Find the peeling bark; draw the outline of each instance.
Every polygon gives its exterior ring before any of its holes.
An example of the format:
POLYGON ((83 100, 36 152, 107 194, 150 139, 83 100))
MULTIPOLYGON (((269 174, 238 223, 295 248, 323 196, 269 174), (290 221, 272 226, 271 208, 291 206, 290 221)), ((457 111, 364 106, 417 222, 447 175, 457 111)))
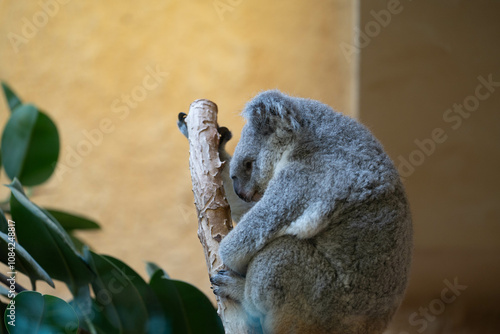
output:
MULTIPOLYGON (((185 120, 188 128, 190 148, 190 157, 189 161, 196 209, 198 214, 198 236, 203 247, 208 270, 210 277, 220 270, 227 269, 223 264, 218 254, 220 241, 232 230, 232 222, 229 205, 225 197, 222 178, 223 164, 220 160, 218 152, 219 142, 219 134, 217 128, 217 105, 211 101, 202 99, 193 102, 190 107, 189 113, 185 120)), ((241 306, 237 303, 227 299, 217 297, 218 313, 223 323, 226 334, 247 334, 254 333, 252 329, 248 327, 242 314, 241 306)))

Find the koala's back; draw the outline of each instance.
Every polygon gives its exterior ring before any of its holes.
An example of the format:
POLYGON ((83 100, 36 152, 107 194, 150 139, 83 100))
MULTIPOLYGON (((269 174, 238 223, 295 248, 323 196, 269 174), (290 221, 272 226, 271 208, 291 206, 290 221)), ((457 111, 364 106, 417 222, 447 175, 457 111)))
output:
POLYGON ((310 319, 314 319, 313 323, 321 323, 321 319, 325 319, 325 333, 373 333, 382 332, 403 299, 409 273, 412 251, 412 226, 410 210, 405 193, 396 169, 381 145, 363 125, 316 101, 296 99, 297 110, 307 122, 299 136, 295 157, 292 152, 291 158, 309 164, 311 173, 316 175, 317 182, 311 183, 312 191, 308 191, 309 203, 320 203, 326 221, 324 230, 309 239, 301 240, 291 237, 280 241, 283 245, 277 246, 270 244, 269 255, 274 254, 282 247, 289 251, 296 242, 301 244, 296 248, 308 253, 302 257, 291 251, 290 264, 296 262, 296 267, 289 272, 285 270, 277 275, 293 276, 305 269, 301 281, 304 286, 291 287, 289 298, 295 290, 297 295, 306 296, 301 310, 311 309, 310 319), (344 193, 335 190, 345 189, 344 193))

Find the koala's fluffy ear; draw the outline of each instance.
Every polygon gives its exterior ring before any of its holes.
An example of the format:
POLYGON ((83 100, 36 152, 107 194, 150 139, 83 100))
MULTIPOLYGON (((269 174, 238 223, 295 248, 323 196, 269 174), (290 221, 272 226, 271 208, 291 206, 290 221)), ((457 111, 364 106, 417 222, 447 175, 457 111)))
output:
POLYGON ((248 122, 252 124, 257 131, 261 131, 265 136, 277 132, 294 132, 300 128, 302 122, 296 104, 292 98, 276 90, 270 90, 259 94, 247 104, 242 114, 248 122))

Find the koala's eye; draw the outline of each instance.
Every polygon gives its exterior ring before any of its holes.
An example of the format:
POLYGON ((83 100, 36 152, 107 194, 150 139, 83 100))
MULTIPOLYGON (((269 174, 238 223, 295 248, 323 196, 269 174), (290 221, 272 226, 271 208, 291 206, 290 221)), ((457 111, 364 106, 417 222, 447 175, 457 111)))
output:
POLYGON ((254 161, 252 160, 246 160, 243 164, 244 168, 247 173, 251 173, 251 172, 253 168, 254 161))

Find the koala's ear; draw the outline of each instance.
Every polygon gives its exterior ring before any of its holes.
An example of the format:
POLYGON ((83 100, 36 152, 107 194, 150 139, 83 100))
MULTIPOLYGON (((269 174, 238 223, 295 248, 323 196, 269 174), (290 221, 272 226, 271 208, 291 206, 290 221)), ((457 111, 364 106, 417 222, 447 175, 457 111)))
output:
POLYGON ((294 132, 300 128, 302 121, 297 108, 296 104, 292 98, 276 90, 270 90, 258 94, 255 98, 248 102, 242 114, 254 128, 266 135, 278 132, 294 132))

